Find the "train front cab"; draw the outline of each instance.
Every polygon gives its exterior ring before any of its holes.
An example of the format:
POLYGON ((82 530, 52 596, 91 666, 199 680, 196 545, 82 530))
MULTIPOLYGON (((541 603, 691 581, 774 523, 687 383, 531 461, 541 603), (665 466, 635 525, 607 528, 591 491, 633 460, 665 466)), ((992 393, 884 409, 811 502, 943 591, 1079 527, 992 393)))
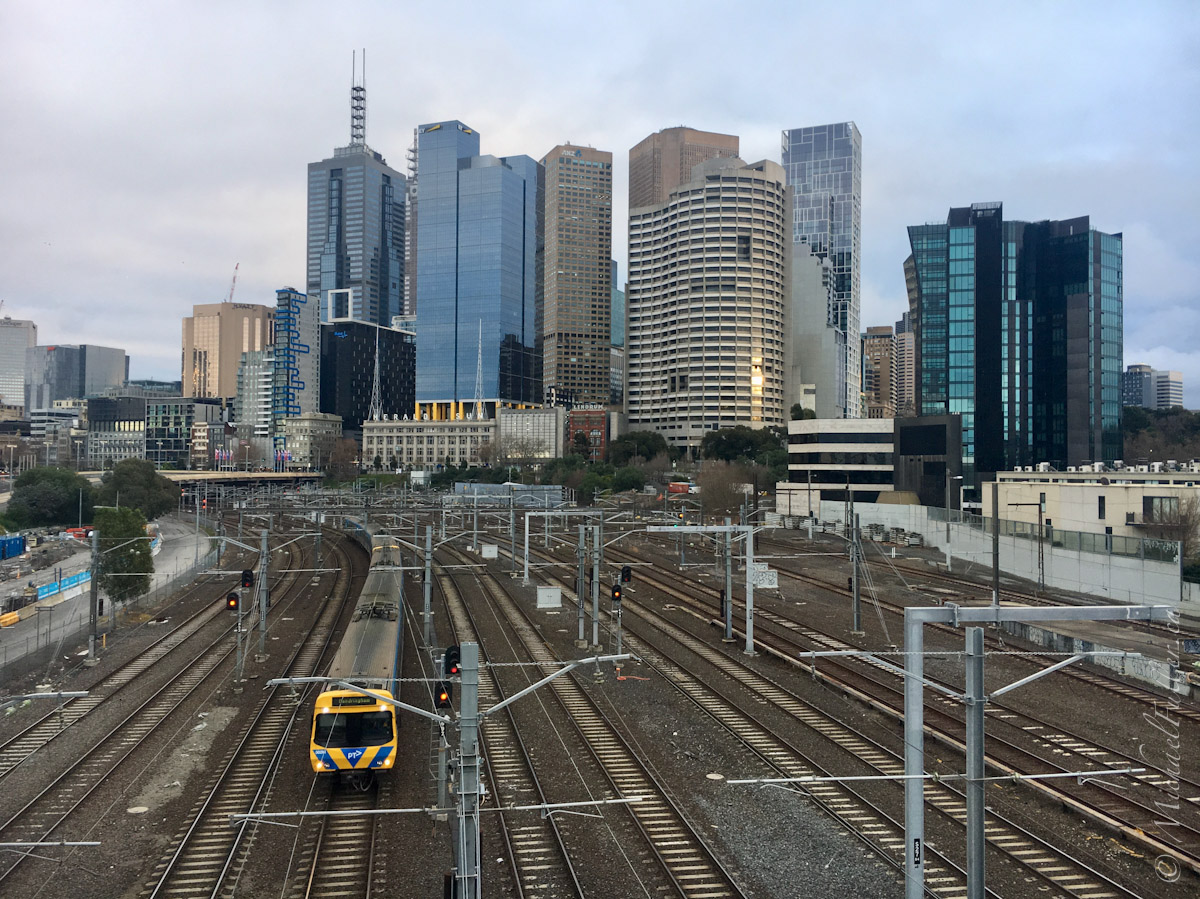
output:
MULTIPOLYGON (((310 760, 315 773, 345 773, 390 770, 395 761, 397 743, 395 713, 395 707, 385 703, 372 701, 370 697, 354 691, 336 690, 321 693, 317 699, 311 737, 310 760)), ((393 698, 387 690, 370 690, 377 696, 393 698)))

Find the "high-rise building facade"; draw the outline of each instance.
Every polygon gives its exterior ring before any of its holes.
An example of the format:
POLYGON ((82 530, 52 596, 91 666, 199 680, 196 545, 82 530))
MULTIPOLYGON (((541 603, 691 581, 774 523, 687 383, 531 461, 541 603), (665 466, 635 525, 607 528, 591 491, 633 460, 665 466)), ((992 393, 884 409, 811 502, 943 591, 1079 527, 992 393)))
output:
POLYGON ((321 412, 340 416, 344 433, 356 433, 362 429, 363 421, 370 418, 376 366, 376 351, 378 355, 380 413, 389 418, 415 414, 415 386, 416 350, 413 333, 352 321, 329 323, 321 326, 321 412))
POLYGON ((891 326, 873 326, 868 328, 862 339, 863 379, 863 389, 865 410, 868 418, 896 418, 896 398, 897 364, 896 339, 891 326))
POLYGON ((787 337, 790 210, 784 172, 778 164, 767 160, 749 165, 735 158, 714 158, 694 168, 692 181, 672 192, 667 202, 630 211, 626 407, 630 429, 660 432, 671 445, 695 452, 704 436, 713 429, 744 425, 755 428, 781 424, 785 419, 788 374, 787 337))
POLYGON ((271 457, 274 449, 274 400, 276 365, 274 347, 269 347, 263 350, 244 353, 239 368, 234 414, 238 441, 237 447, 230 460, 236 463, 245 463, 252 460, 257 464, 271 457))
POLYGON ((26 350, 37 344, 37 327, 34 322, 26 320, 15 320, 7 316, 0 320, 0 405, 23 406, 25 401, 26 350))
POLYGON ((540 160, 545 172, 544 275, 542 332, 543 388, 546 401, 554 404, 607 403, 610 392, 610 364, 612 313, 612 153, 564 143, 555 147, 540 160))
POLYGON ((319 311, 314 300, 290 287, 277 290, 274 332, 272 418, 272 435, 276 442, 276 449, 282 449, 283 423, 287 418, 317 412, 320 398, 320 334, 319 311))
POLYGON ((1137 406, 1154 410, 1163 410, 1183 406, 1183 377, 1181 372, 1155 370, 1145 364, 1130 364, 1122 377, 1123 406, 1137 406))
POLYGON ((616 259, 611 262, 612 299, 611 306, 611 344, 615 347, 624 347, 625 341, 625 291, 618 288, 618 267, 616 259))
POLYGON ((895 325, 896 378, 895 401, 897 417, 909 417, 915 415, 915 356, 914 351, 915 337, 912 324, 912 314, 906 311, 895 325))
POLYGON ((418 186, 417 399, 468 401, 476 398, 477 383, 483 398, 517 402, 541 402, 542 223, 544 169, 529 156, 497 157, 479 155, 479 134, 459 121, 425 124, 418 128, 418 186))
MULTIPOLYGON (((858 417, 860 413, 861 368, 859 339, 861 294, 861 136, 854 122, 785 130, 782 134, 782 160, 792 192, 793 214, 793 240, 829 269, 826 278, 802 277, 826 308, 824 318, 807 314, 799 326, 830 346, 837 356, 837 379, 830 382, 829 373, 822 368, 817 378, 804 377, 817 385, 818 408, 835 409, 838 417, 858 417), (836 395, 829 400, 821 397, 832 392, 836 395)), ((815 264, 800 258, 797 264, 816 272, 815 264)), ((799 303, 809 309, 816 304, 811 298, 801 298, 799 303)))
POLYGON ((917 278, 917 343, 916 404, 919 415, 962 414, 963 470, 968 488, 995 471, 1047 461, 1056 468, 1096 461, 1110 462, 1121 457, 1122 285, 1122 236, 1093 230, 1088 218, 1030 223, 1004 220, 1000 202, 951 209, 946 224, 911 226, 909 232, 917 278))
POLYGON ((665 203, 675 189, 691 181, 693 167, 715 157, 737 157, 739 152, 739 136, 701 131, 681 126, 665 129, 648 136, 631 149, 629 155, 629 209, 665 203))
POLYGON ((335 149, 333 157, 308 165, 307 262, 307 295, 320 307, 320 321, 349 318, 386 325, 403 310, 405 270, 405 176, 388 165, 385 158, 366 144, 365 117, 365 87, 355 84, 351 94, 351 139, 349 145, 335 149))
POLYGON ((224 302, 213 304, 198 304, 193 306, 193 315, 182 320, 182 379, 184 396, 200 398, 231 398, 236 395, 238 366, 243 353, 261 351, 274 343, 274 309, 264 305, 224 302))
POLYGON ((101 395, 107 388, 124 386, 128 381, 129 359, 124 350, 93 345, 30 346, 26 351, 25 386, 24 408, 27 416, 34 409, 50 409, 56 401, 67 399, 82 399, 101 395))

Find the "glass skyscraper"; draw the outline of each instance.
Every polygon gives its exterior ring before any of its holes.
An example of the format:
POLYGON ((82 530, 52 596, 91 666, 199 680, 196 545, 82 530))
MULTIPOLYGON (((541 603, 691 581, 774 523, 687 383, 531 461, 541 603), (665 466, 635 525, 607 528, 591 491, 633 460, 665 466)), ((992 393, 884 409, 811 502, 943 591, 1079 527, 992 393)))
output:
POLYGON ((479 154, 479 134, 459 121, 421 125, 418 130, 418 206, 417 254, 419 275, 417 287, 417 401, 450 400, 466 403, 475 399, 477 376, 483 398, 515 402, 541 402, 542 196, 544 189, 544 167, 526 155, 502 158, 479 154))
POLYGON ((839 393, 833 404, 846 417, 859 417, 861 382, 860 344, 861 168, 861 135, 853 121, 834 124, 786 130, 782 132, 782 161, 793 196, 793 242, 807 245, 813 255, 828 264, 832 281, 828 290, 826 321, 802 323, 803 329, 821 328, 837 332, 829 338, 837 346, 839 373, 834 380, 823 374, 816 382, 818 395, 832 391, 839 393))
POLYGON ((1088 218, 1030 223, 1004 220, 1000 202, 951 209, 946 223, 909 227, 916 281, 914 330, 916 407, 919 415, 962 414, 963 470, 966 486, 977 486, 986 474, 1047 461, 1057 468, 1120 458, 1122 447, 1120 428, 1122 345, 1122 238, 1091 229, 1088 218))
POLYGON ((307 258, 307 295, 319 304, 321 322, 348 318, 390 326, 392 316, 402 314, 404 301, 405 220, 406 176, 388 166, 383 156, 365 144, 365 88, 352 88, 352 128, 350 145, 335 149, 333 157, 308 165, 307 258))

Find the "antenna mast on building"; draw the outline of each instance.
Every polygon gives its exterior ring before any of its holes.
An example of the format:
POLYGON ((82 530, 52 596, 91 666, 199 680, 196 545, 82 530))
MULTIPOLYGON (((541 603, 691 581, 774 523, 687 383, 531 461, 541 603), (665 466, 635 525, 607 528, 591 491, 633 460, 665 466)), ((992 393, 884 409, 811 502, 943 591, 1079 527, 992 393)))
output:
POLYGON ((475 396, 474 415, 476 420, 484 420, 486 416, 483 400, 482 350, 482 321, 480 318, 479 323, 479 331, 477 355, 477 367, 475 389, 475 396))
POLYGON ((378 421, 382 420, 381 386, 380 379, 379 336, 379 326, 376 325, 374 371, 372 394, 369 412, 369 420, 378 421))
POLYGON ((356 56, 352 50, 351 124, 351 145, 365 145, 366 121, 365 57, 365 47, 363 54, 362 76, 360 81, 358 74, 356 56))

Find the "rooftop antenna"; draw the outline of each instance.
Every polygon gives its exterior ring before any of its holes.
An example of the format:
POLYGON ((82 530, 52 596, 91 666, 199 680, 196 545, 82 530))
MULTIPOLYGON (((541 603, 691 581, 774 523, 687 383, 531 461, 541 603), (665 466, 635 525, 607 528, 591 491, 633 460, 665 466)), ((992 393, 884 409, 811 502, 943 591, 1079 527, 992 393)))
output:
POLYGON ((382 420, 381 386, 380 377, 379 342, 379 326, 376 324, 374 371, 371 401, 370 400, 369 418, 372 422, 382 420))
POLYGON ((486 415, 483 400, 482 347, 482 321, 480 318, 479 323, 479 331, 477 355, 477 367, 475 389, 475 398, 474 415, 476 420, 486 420, 486 415))
POLYGON ((365 57, 365 47, 363 52, 362 76, 359 80, 356 54, 352 50, 351 124, 351 145, 365 145, 366 121, 365 57))

